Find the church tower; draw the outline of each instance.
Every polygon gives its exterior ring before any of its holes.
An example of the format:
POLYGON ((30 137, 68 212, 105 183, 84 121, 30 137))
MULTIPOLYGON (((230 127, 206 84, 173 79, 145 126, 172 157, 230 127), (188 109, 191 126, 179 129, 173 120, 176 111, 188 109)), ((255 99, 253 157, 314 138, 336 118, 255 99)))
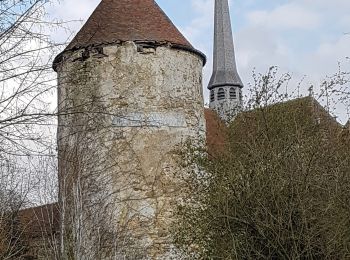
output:
POLYGON ((61 247, 62 259, 180 259, 172 241, 174 215, 178 205, 184 202, 183 177, 194 167, 188 167, 181 163, 181 154, 188 145, 201 146, 205 139, 204 109, 202 89, 202 70, 206 57, 190 44, 153 0, 102 0, 86 23, 65 50, 55 59, 54 68, 58 75, 59 124, 58 129, 59 170, 59 199, 61 210, 61 247))
POLYGON ((237 71, 231 25, 228 0, 215 0, 214 36, 213 65, 213 72, 208 87, 210 91, 210 108, 216 111, 221 118, 225 121, 228 122, 233 119, 238 112, 242 109, 242 92, 243 84, 237 71))

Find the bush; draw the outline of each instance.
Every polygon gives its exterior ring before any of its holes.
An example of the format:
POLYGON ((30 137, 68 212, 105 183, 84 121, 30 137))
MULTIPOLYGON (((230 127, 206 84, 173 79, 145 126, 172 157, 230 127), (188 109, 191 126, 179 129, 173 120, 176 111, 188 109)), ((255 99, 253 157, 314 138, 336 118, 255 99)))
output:
POLYGON ((210 177, 204 180, 194 180, 192 202, 179 210, 179 231, 177 235, 179 245, 191 258, 206 259, 350 259, 350 153, 349 130, 342 127, 312 98, 304 98, 278 104, 262 107, 241 114, 230 126, 226 152, 215 158, 211 158, 201 163, 210 177))

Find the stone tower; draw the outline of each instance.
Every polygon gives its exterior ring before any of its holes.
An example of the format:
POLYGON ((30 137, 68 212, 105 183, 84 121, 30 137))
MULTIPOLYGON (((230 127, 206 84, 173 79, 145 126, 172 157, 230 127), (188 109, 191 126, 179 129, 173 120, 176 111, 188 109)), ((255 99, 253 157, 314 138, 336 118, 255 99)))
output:
POLYGON ((213 72, 208 87, 210 91, 210 108, 214 109, 223 120, 227 122, 233 119, 235 115, 239 112, 242 107, 242 92, 243 84, 237 71, 235 56, 229 9, 228 0, 215 0, 214 36, 213 65, 213 72))
POLYGON ((205 141, 205 132, 202 87, 202 68, 205 62, 205 56, 191 46, 153 0, 102 0, 86 23, 65 50, 55 59, 54 68, 58 74, 59 125, 58 130, 59 170, 59 196, 61 208, 61 245, 62 259, 173 259, 178 259, 171 237, 174 214, 185 193, 180 182, 189 169, 182 165, 180 153, 188 144, 199 146, 205 141))

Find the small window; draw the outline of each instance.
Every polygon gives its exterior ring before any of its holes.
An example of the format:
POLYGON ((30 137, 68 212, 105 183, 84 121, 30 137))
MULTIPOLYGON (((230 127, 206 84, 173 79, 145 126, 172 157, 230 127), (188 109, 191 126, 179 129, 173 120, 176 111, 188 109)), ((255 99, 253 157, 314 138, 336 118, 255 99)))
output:
POLYGON ((241 89, 239 92, 239 100, 242 101, 243 101, 243 97, 241 89))
POLYGON ((230 95, 230 99, 237 99, 237 94, 235 88, 230 88, 229 95, 230 95))
POLYGON ((223 88, 219 88, 217 95, 217 99, 220 100, 226 99, 225 98, 225 90, 223 88))
POLYGON ((215 99, 215 94, 214 90, 211 90, 210 93, 210 100, 212 103, 215 99))

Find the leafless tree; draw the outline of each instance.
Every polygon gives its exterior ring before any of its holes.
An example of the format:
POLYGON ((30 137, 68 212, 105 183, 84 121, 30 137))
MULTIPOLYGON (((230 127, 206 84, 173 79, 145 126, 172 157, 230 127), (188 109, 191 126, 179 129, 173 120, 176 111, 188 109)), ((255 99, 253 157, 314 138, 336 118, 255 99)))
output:
POLYGON ((49 1, 45 0, 26 1, 20 0, 6 0, 0 2, 0 145, 0 158, 10 155, 20 156, 35 155, 45 153, 51 144, 48 140, 48 130, 42 128, 51 123, 48 117, 54 114, 49 100, 55 87, 55 77, 51 69, 52 60, 60 45, 50 39, 49 31, 61 24, 46 17, 45 8, 49 1))
MULTIPOLYGON (((49 17, 46 12, 46 7, 54 1, 48 0, 2 0, 0 4, 0 186, 1 192, 0 197, 0 211, 2 231, 0 237, 8 239, 0 242, 1 259, 12 259, 24 252, 23 243, 18 240, 23 231, 17 220, 19 210, 30 205, 30 201, 37 189, 42 189, 44 172, 50 176, 46 180, 54 180, 56 175, 55 168, 50 166, 55 160, 55 107, 51 104, 54 96, 55 86, 55 76, 51 68, 53 59, 62 45, 51 40, 50 31, 60 28, 64 28, 64 23, 49 17)), ((52 183, 51 188, 57 193, 56 185, 52 183)), ((52 201, 54 194, 50 199, 45 201, 52 201)), ((41 198, 35 197, 36 202, 41 198)))
MULTIPOLYGON (((257 75, 255 82, 251 87, 250 107, 233 121, 229 128, 229 134, 224 152, 199 163, 208 174, 207 178, 189 180, 189 186, 192 190, 191 204, 179 209, 178 242, 191 259, 347 259, 350 255, 349 225, 350 177, 350 152, 349 148, 350 134, 349 130, 337 122, 328 112, 327 105, 331 105, 335 93, 349 86, 350 81, 342 78, 348 73, 339 73, 322 83, 319 94, 310 93, 311 97, 296 98, 281 90, 288 86, 291 78, 287 75, 280 76, 273 67, 267 74, 257 75), (324 100, 325 110, 316 99, 320 101, 324 100)), ((340 98, 347 102, 346 92, 342 92, 340 98)))

